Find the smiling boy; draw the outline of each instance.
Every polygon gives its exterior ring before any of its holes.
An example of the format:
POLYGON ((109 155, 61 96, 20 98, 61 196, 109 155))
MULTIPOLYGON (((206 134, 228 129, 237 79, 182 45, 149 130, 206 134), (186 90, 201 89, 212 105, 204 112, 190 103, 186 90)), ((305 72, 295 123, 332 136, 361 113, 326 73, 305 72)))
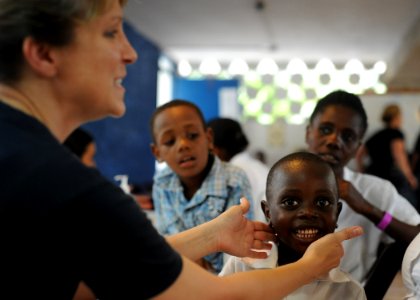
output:
MULTIPOLYGON (((267 201, 262 201, 262 208, 266 217, 275 233, 277 240, 267 259, 261 259, 253 260, 234 257, 230 258, 219 275, 223 276, 242 271, 272 268, 294 262, 301 258, 308 247, 315 241, 325 235, 334 232, 337 225, 337 221, 341 208, 341 202, 338 202, 338 192, 337 181, 331 167, 316 155, 306 152, 298 152, 287 155, 274 164, 269 173, 267 180, 266 195, 267 201)), ((284 299, 366 299, 364 291, 360 284, 352 279, 350 275, 337 268, 332 270, 323 278, 318 278, 289 295, 284 299)))

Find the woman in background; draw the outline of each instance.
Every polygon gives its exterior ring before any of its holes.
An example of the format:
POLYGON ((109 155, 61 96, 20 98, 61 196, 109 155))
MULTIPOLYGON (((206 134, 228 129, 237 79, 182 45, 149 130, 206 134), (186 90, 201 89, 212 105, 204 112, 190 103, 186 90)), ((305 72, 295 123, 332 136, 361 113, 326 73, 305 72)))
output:
POLYGON ((416 201, 414 191, 417 187, 417 180, 411 169, 404 143, 404 135, 401 130, 402 120, 402 114, 399 106, 393 104, 385 107, 381 118, 385 127, 377 132, 366 141, 359 151, 356 158, 359 170, 391 181, 397 189, 399 193, 412 203, 417 208, 416 201), (364 170, 363 162, 367 156, 370 162, 364 170))

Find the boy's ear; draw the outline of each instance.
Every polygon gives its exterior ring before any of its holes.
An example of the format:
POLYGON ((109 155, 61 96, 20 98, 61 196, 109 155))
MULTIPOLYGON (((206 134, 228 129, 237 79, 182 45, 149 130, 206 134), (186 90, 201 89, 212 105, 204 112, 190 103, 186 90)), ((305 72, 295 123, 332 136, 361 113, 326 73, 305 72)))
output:
POLYGON ((338 220, 338 218, 342 209, 342 202, 338 201, 337 206, 337 211, 336 220, 338 220))
POLYGON ((262 200, 261 203, 261 207, 265 216, 267 220, 270 220, 271 216, 270 218, 270 210, 269 212, 268 202, 266 200, 262 200))
POLYGON ((161 160, 160 155, 158 147, 153 143, 151 143, 150 146, 152 152, 158 162, 162 162, 162 158, 161 160))
POLYGON ((309 123, 306 127, 305 136, 305 140, 306 144, 308 144, 309 134, 311 129, 309 123))
POLYGON ((206 130, 206 135, 209 145, 209 150, 213 150, 214 148, 214 133, 212 129, 213 128, 208 127, 206 130))
POLYGON ((54 58, 53 50, 52 46, 42 42, 37 41, 31 37, 26 37, 23 42, 22 48, 23 54, 25 58, 27 63, 34 72, 44 77, 49 77, 53 76, 57 73, 57 69, 56 62, 54 58))

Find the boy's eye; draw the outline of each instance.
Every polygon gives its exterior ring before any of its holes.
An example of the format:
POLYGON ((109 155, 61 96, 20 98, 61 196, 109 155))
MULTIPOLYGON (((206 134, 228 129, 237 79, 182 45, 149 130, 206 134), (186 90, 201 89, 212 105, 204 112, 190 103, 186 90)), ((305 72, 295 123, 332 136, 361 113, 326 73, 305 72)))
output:
POLYGON ((342 138, 344 142, 349 143, 355 140, 356 138, 355 134, 352 132, 345 132, 342 134, 342 138))
POLYGON ((196 140, 194 139, 198 138, 199 134, 195 132, 192 132, 187 134, 188 139, 192 140, 196 140))
POLYGON ((166 146, 171 146, 175 143, 175 139, 171 139, 173 138, 165 140, 161 143, 166 146))
POLYGON ((329 126, 320 126, 319 129, 320 133, 324 135, 327 135, 331 133, 332 132, 332 128, 329 126))
POLYGON ((287 197, 283 199, 282 198, 281 205, 282 207, 287 208, 292 208, 296 207, 299 203, 297 199, 294 197, 287 197))
POLYGON ((317 206, 318 206, 322 208, 326 208, 332 205, 332 201, 330 199, 323 197, 322 198, 318 198, 316 202, 317 206))

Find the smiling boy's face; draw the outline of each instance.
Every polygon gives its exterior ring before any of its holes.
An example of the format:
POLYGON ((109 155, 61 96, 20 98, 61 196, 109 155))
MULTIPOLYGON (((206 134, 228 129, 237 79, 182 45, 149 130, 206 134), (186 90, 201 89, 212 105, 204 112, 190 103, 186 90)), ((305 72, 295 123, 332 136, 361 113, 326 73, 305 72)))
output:
POLYGON ((267 217, 270 221, 280 241, 298 253, 303 254, 312 242, 329 233, 334 232, 336 225, 341 203, 338 205, 338 195, 337 186, 333 171, 327 166, 317 163, 299 160, 293 160, 278 166, 271 181, 271 185, 275 185, 270 190, 268 197, 268 201, 263 203, 263 208, 267 217))
POLYGON ((210 130, 206 130, 202 121, 196 111, 191 107, 183 105, 168 108, 158 114, 154 121, 153 130, 155 142, 152 146, 153 153, 158 160, 165 161, 172 170, 183 180, 199 175, 207 166, 209 149, 212 144, 212 136, 210 130))

